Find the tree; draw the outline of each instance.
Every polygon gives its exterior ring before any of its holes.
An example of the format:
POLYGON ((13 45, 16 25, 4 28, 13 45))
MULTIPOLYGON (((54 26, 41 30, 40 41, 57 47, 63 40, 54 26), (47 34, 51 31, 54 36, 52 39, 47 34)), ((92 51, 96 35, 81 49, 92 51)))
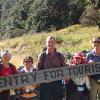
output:
MULTIPOLYGON (((14 28, 11 33, 15 33, 15 30, 25 30, 25 32, 32 31, 40 32, 43 31, 52 31, 53 29, 58 30, 62 28, 67 27, 67 26, 79 23, 79 19, 84 10, 86 5, 88 4, 87 1, 88 0, 4 0, 0 1, 4 9, 1 13, 2 15, 1 22, 2 20, 1 25, 2 26, 1 28, 3 31, 4 32, 6 31, 5 28, 8 24, 10 20, 10 25, 14 27, 14 28)), ((18 33, 19 35, 19 32, 16 31, 16 35, 18 33)))
POLYGON ((81 24, 87 26, 98 26, 100 29, 100 10, 97 9, 94 4, 90 4, 92 5, 88 5, 82 15, 80 19, 81 24))

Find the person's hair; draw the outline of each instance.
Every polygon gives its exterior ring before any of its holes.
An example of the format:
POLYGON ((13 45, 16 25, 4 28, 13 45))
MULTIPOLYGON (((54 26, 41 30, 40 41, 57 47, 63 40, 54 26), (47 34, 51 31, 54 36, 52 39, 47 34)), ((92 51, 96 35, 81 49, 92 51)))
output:
POLYGON ((97 37, 94 37, 92 42, 99 41, 100 41, 100 36, 95 36, 97 37))
POLYGON ((100 40, 100 36, 95 37, 100 40))
POLYGON ((56 41, 56 38, 53 36, 48 36, 46 40, 47 43, 47 40, 51 39, 55 39, 53 40, 56 41))
POLYGON ((23 63, 29 60, 33 63, 33 58, 30 56, 28 56, 23 59, 23 63))
POLYGON ((8 51, 10 50, 2 50, 0 54, 1 59, 3 56, 7 54, 11 55, 12 54, 8 51))

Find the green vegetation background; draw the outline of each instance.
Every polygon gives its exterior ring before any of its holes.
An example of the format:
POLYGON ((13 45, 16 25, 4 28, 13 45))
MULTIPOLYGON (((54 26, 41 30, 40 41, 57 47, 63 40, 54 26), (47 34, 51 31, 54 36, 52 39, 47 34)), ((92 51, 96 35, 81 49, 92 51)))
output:
POLYGON ((26 55, 30 55, 33 56, 34 60, 35 61, 38 54, 42 51, 43 47, 45 47, 45 40, 47 36, 51 35, 56 37, 57 41, 57 49, 61 52, 67 52, 65 53, 70 52, 76 52, 80 50, 88 50, 92 49, 92 38, 95 36, 100 36, 100 30, 96 27, 83 27, 79 25, 75 25, 73 26, 59 30, 60 31, 55 31, 48 33, 42 33, 33 35, 33 34, 28 33, 28 35, 25 35, 21 37, 17 37, 12 39, 1 40, 0 43, 0 47, 1 51, 3 49, 9 49, 12 53, 12 55, 16 58, 12 60, 14 61, 12 62, 17 62, 18 65, 20 62, 19 57, 21 60, 22 62, 23 57, 28 56, 26 55))

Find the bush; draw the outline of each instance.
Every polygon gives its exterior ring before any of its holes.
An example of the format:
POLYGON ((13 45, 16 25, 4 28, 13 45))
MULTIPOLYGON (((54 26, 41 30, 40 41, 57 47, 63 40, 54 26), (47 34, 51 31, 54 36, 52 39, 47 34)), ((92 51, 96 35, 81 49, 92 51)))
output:
POLYGON ((80 18, 80 21, 82 25, 87 26, 96 26, 100 27, 100 10, 96 9, 95 6, 96 5, 90 4, 92 5, 88 5, 86 8, 86 10, 85 10, 80 18))
POLYGON ((56 40, 58 44, 61 44, 63 41, 63 37, 62 39, 61 35, 56 35, 56 40))

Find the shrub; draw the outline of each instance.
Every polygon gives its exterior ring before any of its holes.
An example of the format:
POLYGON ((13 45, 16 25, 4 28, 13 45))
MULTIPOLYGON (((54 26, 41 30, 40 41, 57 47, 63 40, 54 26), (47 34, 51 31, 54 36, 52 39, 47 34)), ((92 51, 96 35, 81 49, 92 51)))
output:
POLYGON ((61 35, 56 35, 56 40, 58 44, 61 44, 63 41, 63 37, 62 39, 61 35))
POLYGON ((80 18, 80 21, 82 25, 87 26, 98 26, 100 29, 100 10, 96 9, 95 6, 96 5, 90 4, 92 5, 88 5, 86 8, 86 10, 85 10, 80 18))

